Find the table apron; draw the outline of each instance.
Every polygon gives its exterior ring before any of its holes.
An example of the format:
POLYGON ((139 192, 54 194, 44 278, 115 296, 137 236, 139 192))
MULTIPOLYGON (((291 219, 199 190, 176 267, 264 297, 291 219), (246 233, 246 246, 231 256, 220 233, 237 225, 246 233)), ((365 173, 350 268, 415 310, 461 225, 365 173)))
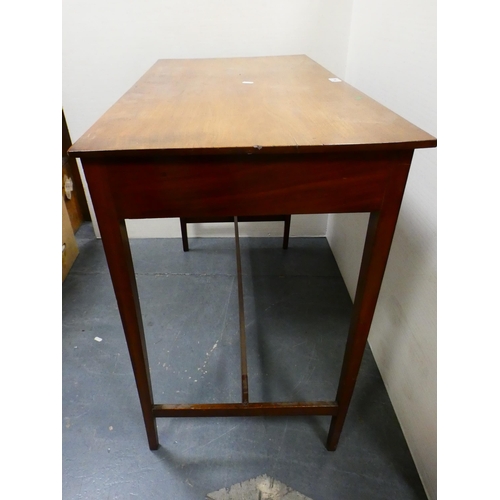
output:
POLYGON ((127 159, 121 160, 87 159, 83 163, 91 195, 94 183, 105 183, 114 203, 118 217, 131 219, 169 217, 212 217, 233 215, 244 216, 346 212, 370 212, 378 210, 382 204, 388 183, 395 168, 405 168, 411 161, 411 151, 387 151, 380 153, 359 153, 355 155, 259 155, 211 157, 171 157, 160 159, 127 159))

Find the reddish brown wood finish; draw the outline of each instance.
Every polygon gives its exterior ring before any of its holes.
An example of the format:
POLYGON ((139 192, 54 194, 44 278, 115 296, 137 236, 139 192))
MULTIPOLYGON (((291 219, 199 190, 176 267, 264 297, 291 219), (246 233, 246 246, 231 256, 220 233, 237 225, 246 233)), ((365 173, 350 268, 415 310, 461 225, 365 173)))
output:
POLYGON ((249 400, 248 375, 246 347, 246 333, 244 307, 244 297, 240 245, 239 238, 238 218, 234 217, 235 244, 235 248, 237 268, 237 279, 238 293, 239 315, 240 345, 241 371, 242 403, 248 404, 249 400))
MULTIPOLYGON (((287 160, 287 175, 284 179, 285 159, 275 155, 268 158, 259 157, 255 164, 247 159, 227 157, 220 163, 210 164, 211 168, 195 157, 174 161, 106 163, 101 160, 84 160, 84 166, 97 215, 110 270, 130 350, 151 449, 158 447, 154 415, 173 415, 180 407, 179 414, 223 415, 222 409, 211 410, 209 406, 201 406, 195 411, 183 406, 168 407, 152 412, 153 402, 139 304, 123 219, 156 215, 181 216, 187 212, 190 216, 216 216, 229 210, 247 214, 261 210, 267 213, 282 213, 284 207, 292 213, 372 211, 337 399, 338 411, 333 418, 327 444, 329 450, 336 448, 352 395, 384 272, 413 151, 391 151, 383 153, 358 153, 351 158, 347 155, 303 155, 287 160), (142 182, 138 172, 143 172, 148 182, 142 182), (270 175, 261 176, 262 170, 270 175)), ((273 413, 276 404, 267 403, 258 410, 247 406, 226 408, 228 415, 283 414, 291 407, 280 405, 278 413, 273 413)), ((248 390, 243 380, 243 401, 248 403, 248 390)))
POLYGON ((336 401, 339 405, 338 415, 332 419, 326 447, 330 450, 336 449, 355 385, 367 340, 389 254, 411 161, 411 156, 406 167, 394 166, 392 174, 389 178, 381 207, 376 211, 372 212, 370 216, 351 320, 336 401))
POLYGON ((436 139, 343 82, 331 82, 333 75, 305 56, 211 60, 160 61, 128 92, 70 149, 69 154, 82 159, 99 226, 131 358, 150 448, 158 449, 155 418, 169 416, 231 416, 320 414, 333 416, 326 448, 336 449, 354 389, 388 257, 414 148, 436 147, 436 139), (147 355, 137 290, 124 218, 178 217, 185 218, 255 217, 335 212, 371 212, 336 402, 272 403, 249 403, 243 389, 243 403, 206 405, 158 405, 153 402, 147 355), (255 85, 241 85, 246 79, 255 81, 255 85))
POLYGON ((154 405, 153 410, 154 417, 216 417, 239 416, 275 416, 326 415, 335 416, 338 410, 338 406, 336 402, 332 401, 317 401, 315 402, 302 403, 290 402, 256 403, 197 404, 191 405, 187 404, 167 405, 169 404, 154 405))
POLYGON ((144 160, 136 161, 124 160, 111 162, 100 159, 83 160, 86 169, 106 169, 113 180, 108 195, 113 197, 118 217, 125 218, 185 217, 226 217, 229 206, 239 216, 275 215, 288 213, 372 212, 381 206, 387 182, 394 165, 405 167, 413 152, 404 150, 370 153, 313 155, 307 154, 289 157, 278 155, 260 156, 244 155, 217 157, 178 157, 148 161, 144 160))
POLYGON ((139 300, 132 259, 126 228, 124 220, 117 215, 113 201, 109 194, 112 189, 113 180, 109 177, 107 169, 98 168, 90 168, 85 170, 86 177, 91 190, 91 194, 116 298, 130 355, 146 429, 150 449, 157 450, 159 445, 156 425, 152 410, 153 406, 153 399, 148 360, 139 300))

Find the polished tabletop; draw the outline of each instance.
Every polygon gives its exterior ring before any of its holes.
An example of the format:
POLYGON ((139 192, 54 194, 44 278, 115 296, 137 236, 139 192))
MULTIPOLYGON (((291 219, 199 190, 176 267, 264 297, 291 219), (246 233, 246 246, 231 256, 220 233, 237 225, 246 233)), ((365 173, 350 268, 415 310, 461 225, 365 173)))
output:
POLYGON ((192 153, 215 154, 242 152, 261 153, 320 152, 337 151, 341 148, 361 150, 378 149, 411 149, 436 146, 435 138, 340 79, 305 55, 241 58, 158 60, 131 89, 122 96, 70 149, 70 154, 84 158, 110 155, 188 154, 192 153))

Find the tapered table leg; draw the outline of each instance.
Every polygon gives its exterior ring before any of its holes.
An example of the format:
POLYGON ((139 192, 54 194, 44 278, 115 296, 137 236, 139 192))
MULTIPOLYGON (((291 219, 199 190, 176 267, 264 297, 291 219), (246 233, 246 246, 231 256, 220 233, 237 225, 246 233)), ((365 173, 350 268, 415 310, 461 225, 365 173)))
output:
POLYGON ((344 357, 336 400, 338 407, 338 414, 332 418, 326 445, 328 450, 335 450, 337 446, 353 393, 371 325, 392 242, 410 164, 406 167, 400 166, 395 167, 391 182, 387 189, 381 210, 370 214, 363 254, 344 357))
POLYGON ((128 347, 138 392, 150 449, 155 451, 159 446, 155 417, 153 415, 153 398, 147 353, 137 288, 125 221, 117 216, 110 194, 106 168, 99 169, 97 165, 86 164, 85 172, 98 222, 103 244, 128 347))
POLYGON ((285 218, 284 225, 283 245, 283 249, 288 249, 289 238, 291 222, 291 215, 287 215, 285 218))
POLYGON ((189 251, 189 247, 187 231, 187 223, 185 219, 184 218, 180 218, 181 233, 182 239, 183 249, 185 252, 189 251))

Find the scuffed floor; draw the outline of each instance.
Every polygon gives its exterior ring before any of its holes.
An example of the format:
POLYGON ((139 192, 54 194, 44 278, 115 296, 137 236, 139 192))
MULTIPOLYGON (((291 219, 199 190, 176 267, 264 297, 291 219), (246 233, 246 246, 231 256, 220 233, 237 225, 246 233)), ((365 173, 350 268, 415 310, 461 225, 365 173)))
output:
MULTIPOLYGON (((275 417, 158 419, 160 450, 153 452, 149 450, 126 345, 100 240, 96 240, 88 223, 76 234, 81 252, 63 286, 63 451, 63 499, 155 499, 198 500, 254 478, 266 476, 313 500, 336 499, 349 500, 422 499, 426 497, 371 353, 367 348, 351 407, 338 449, 329 453, 325 448, 329 417, 275 417)), ((250 401, 294 401, 334 399, 347 331, 351 302, 325 238, 293 238, 287 251, 281 249, 280 238, 250 238, 241 240, 245 295, 250 401)), ((181 239, 148 239, 131 241, 146 335, 155 403, 236 402, 240 399, 237 289, 233 239, 190 239, 190 252, 183 253, 181 239)))

